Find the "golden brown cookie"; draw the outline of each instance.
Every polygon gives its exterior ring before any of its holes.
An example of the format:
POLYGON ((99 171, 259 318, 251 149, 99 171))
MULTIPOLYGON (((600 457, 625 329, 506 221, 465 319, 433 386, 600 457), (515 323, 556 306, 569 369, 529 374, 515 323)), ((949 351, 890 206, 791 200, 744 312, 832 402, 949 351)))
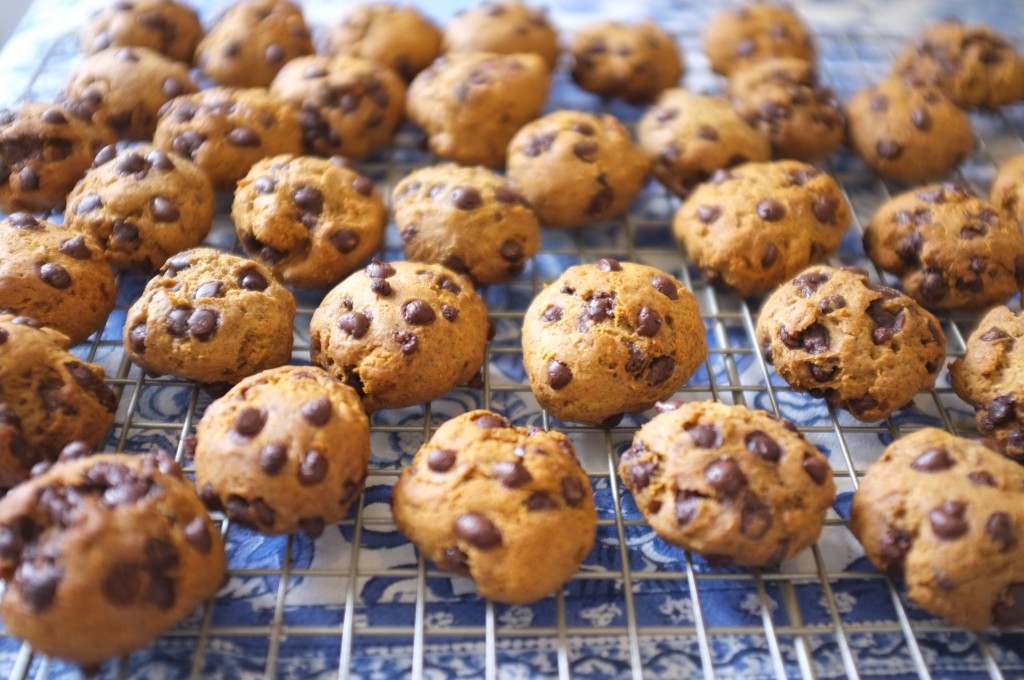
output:
POLYGON ((1016 222, 1020 225, 1024 225, 1024 153, 1010 158, 1002 163, 990 189, 990 201, 1000 210, 1006 218, 1016 222))
POLYGON ((345 55, 365 59, 392 69, 407 81, 431 64, 441 51, 441 31, 415 7, 381 2, 368 2, 350 5, 346 8, 339 22, 331 26, 326 33, 322 53, 334 56, 345 55))
POLYGON ((572 77, 578 86, 603 98, 620 98, 631 103, 649 102, 664 90, 677 86, 684 72, 683 57, 672 36, 650 21, 628 24, 616 21, 599 21, 582 27, 575 35, 571 48, 573 58, 572 77))
POLYGON ((703 31, 703 44, 712 68, 715 72, 728 76, 736 69, 753 62, 776 57, 794 57, 813 63, 815 59, 815 48, 810 31, 793 8, 789 5, 766 2, 752 2, 722 12, 713 17, 703 31))
POLYGON ((548 70, 554 70, 558 59, 558 34, 548 19, 546 10, 513 0, 487 0, 482 4, 457 12, 445 27, 442 39, 441 52, 446 54, 458 52, 488 52, 500 54, 516 54, 531 53, 540 56, 548 66, 548 70))
POLYGON ((113 47, 143 47, 155 50, 174 60, 191 64, 196 46, 204 33, 197 12, 187 4, 171 0, 130 0, 110 3, 93 17, 80 33, 79 40, 82 52, 90 54, 113 47))

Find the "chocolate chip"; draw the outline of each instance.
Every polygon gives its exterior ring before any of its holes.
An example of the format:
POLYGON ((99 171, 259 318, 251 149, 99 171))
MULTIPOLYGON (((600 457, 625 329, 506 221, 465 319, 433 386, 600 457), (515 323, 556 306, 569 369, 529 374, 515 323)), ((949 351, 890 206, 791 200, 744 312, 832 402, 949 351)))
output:
POLYGON ((679 526, 683 527, 691 523, 696 516, 700 508, 700 503, 703 496, 696 492, 689 491, 677 490, 675 498, 675 503, 674 512, 676 520, 679 526))
POLYGON ((491 469, 493 476, 505 487, 511 489, 517 488, 523 486, 532 480, 532 476, 526 468, 519 462, 500 461, 494 464, 491 469))
POLYGON ((976 484, 988 486, 997 486, 994 477, 988 472, 984 470, 976 470, 978 471, 973 471, 968 474, 968 479, 976 484))
POLYGON ((392 276, 396 273, 394 268, 388 263, 373 257, 370 264, 364 270, 365 275, 371 278, 388 278, 392 276))
POLYGON ((47 108, 41 116, 42 121, 48 124, 55 125, 62 125, 67 124, 68 120, 64 113, 57 109, 53 108, 47 108))
POLYGON ((446 276, 443 276, 439 278, 440 287, 444 290, 456 295, 461 295, 462 289, 455 282, 446 276))
POLYGON ((315 449, 311 449, 305 452, 298 470, 298 478, 301 485, 306 486, 317 484, 323 480, 327 474, 328 464, 327 458, 319 451, 315 449))
POLYGON ((298 206, 307 212, 313 215, 321 215, 324 204, 324 197, 321 191, 313 186, 303 185, 292 191, 291 197, 293 202, 298 206))
POLYGON ((965 534, 968 530, 968 524, 964 516, 966 512, 966 506, 962 501, 948 500, 929 511, 928 516, 933 533, 941 540, 953 540, 965 534))
POLYGON ((660 385, 670 378, 676 368, 676 362, 674 358, 670 356, 660 356, 651 361, 648 371, 647 378, 647 384, 651 386, 660 385))
POLYGON ((777 221, 783 218, 786 213, 785 207, 779 202, 774 199, 766 198, 759 201, 756 207, 756 212, 761 219, 771 222, 777 221))
POLYGON ((525 200, 521 194, 507 185, 500 185, 494 189, 494 193, 495 199, 504 204, 521 204, 525 203, 525 200))
POLYGON ((499 248, 499 254, 506 262, 519 262, 524 256, 524 252, 520 243, 516 240, 511 238, 504 241, 499 248))
POLYGON ((902 152, 902 146, 897 142, 893 140, 881 140, 876 145, 876 152, 879 157, 888 160, 892 160, 898 158, 902 152))
POLYGON ((986 533, 991 540, 999 546, 1000 552, 1008 552, 1017 546, 1017 542, 1012 519, 1010 515, 1004 512, 997 512, 990 515, 986 523, 986 533))
POLYGON ((185 87, 181 80, 175 77, 168 77, 163 82, 161 90, 164 96, 169 99, 172 99, 184 93, 185 87))
POLYGON ((785 345, 792 349, 802 349, 811 354, 821 354, 829 349, 830 336, 826 327, 819 323, 814 323, 802 332, 794 335, 789 333, 784 327, 780 328, 780 338, 785 345))
POLYGON ((902 573, 904 560, 912 547, 912 537, 906 532, 896 527, 889 527, 880 539, 879 550, 879 555, 886 566, 886 571, 890 573, 902 573))
POLYGON ((258 435, 263 429, 267 419, 267 414, 265 410, 261 408, 249 407, 244 407, 237 413, 233 426, 233 431, 245 439, 250 439, 258 435))
POLYGON ((956 463, 955 459, 944 449, 929 449, 917 456, 911 464, 911 468, 918 471, 932 473, 946 470, 952 468, 956 463))
POLYGON ((431 324, 436 320, 436 315, 434 311, 427 302, 420 300, 412 300, 403 304, 402 309, 402 315, 404 320, 411 325, 422 326, 431 324))
POLYGON ((300 414, 308 423, 316 427, 321 427, 327 424, 331 417, 332 413, 332 405, 329 399, 325 396, 321 396, 305 403, 300 408, 300 414))
POLYGON ((797 293, 800 297, 807 298, 811 296, 822 284, 829 281, 831 277, 831 274, 820 272, 809 272, 793 279, 791 283, 797 287, 797 293))
POLYGON ((372 278, 370 287, 372 292, 377 295, 384 297, 389 296, 393 291, 391 285, 386 279, 380 278, 372 278))
POLYGON ((846 406, 854 415, 862 415, 871 410, 876 409, 879 405, 878 400, 869 394, 866 394, 859 398, 848 400, 846 406))
POLYGON ((239 147, 258 147, 261 143, 259 135, 251 129, 246 127, 236 127, 229 132, 226 137, 228 142, 233 145, 239 147))
POLYGON ((360 312, 353 311, 341 315, 337 323, 339 329, 348 335, 355 339, 360 339, 367 333, 370 324, 370 320, 368 316, 360 312))
POLYGON ((542 491, 538 491, 531 494, 525 502, 525 506, 529 512, 533 512, 557 509, 559 505, 548 494, 542 491))
POLYGON ((285 54, 284 50, 278 43, 272 43, 266 47, 264 53, 265 58, 268 63, 278 63, 284 60, 285 54))
POLYGON ((83 235, 79 235, 72 238, 62 241, 59 247, 59 252, 78 260, 88 260, 92 257, 92 252, 87 246, 83 235))
MULTIPOLYGON (((747 478, 737 462, 730 458, 723 458, 712 462, 704 470, 705 481, 718 492, 720 499, 734 499, 747 484, 747 478)), ((689 432, 692 439, 693 435, 692 428, 689 432)), ((697 427, 710 427, 702 425, 697 427)))
POLYGON ((552 322, 561 320, 563 316, 563 309, 557 305, 550 305, 541 313, 541 318, 546 322, 552 322))
POLYGON ((582 140, 574 144, 573 148, 573 152, 576 157, 584 162, 591 163, 596 162, 599 148, 596 141, 588 139, 589 140, 582 140))
POLYGON ((696 424, 686 428, 687 433, 695 446, 706 449, 716 449, 720 447, 722 443, 722 436, 718 426, 711 424, 696 424))
POLYGON ((815 168, 812 167, 802 168, 789 172, 789 184, 796 186, 803 186, 811 179, 821 174, 821 172, 815 168))
POLYGON ((17 229, 22 230, 39 230, 43 228, 42 224, 31 215, 23 212, 16 212, 9 215, 8 219, 11 225, 17 229))
POLYGON ((139 323, 131 327, 129 334, 129 343, 132 350, 139 354, 143 353, 146 349, 145 344, 147 337, 147 330, 144 323, 139 323))
POLYGON ((816 382, 821 383, 829 382, 835 378, 840 371, 839 366, 826 366, 807 362, 807 368, 811 376, 816 382))
POLYGON ((203 554, 208 554, 212 547, 212 539, 206 519, 201 516, 197 516, 187 524, 183 530, 183 533, 186 540, 195 550, 203 554))
POLYGON ((637 333, 643 337, 654 337, 659 331, 663 323, 662 317, 657 311, 647 307, 643 307, 638 313, 636 319, 636 325, 637 333))
POLYGON ((548 151, 552 145, 558 132, 548 132, 546 133, 538 134, 531 137, 531 138, 523 150, 524 155, 531 157, 536 157, 548 151))
POLYGON ((511 427, 511 423, 508 419, 493 413, 485 413, 474 419, 473 423, 482 429, 494 429, 511 427))
POLYGON ((39 187, 39 178, 35 169, 29 166, 25 166, 19 171, 18 176, 22 190, 27 191, 36 191, 39 187))
POLYGON ((592 196, 585 209, 586 215, 592 217, 603 216, 605 212, 611 208, 615 199, 615 192, 611 187, 604 185, 592 196))
POLYGON ((263 472, 269 476, 273 476, 279 473, 287 461, 287 450, 285 446, 277 443, 272 443, 265 446, 260 453, 260 467, 263 472))
POLYGON ((622 266, 618 261, 612 258, 602 258, 597 262, 598 270, 605 272, 622 271, 622 266))
POLYGON ((771 508, 760 499, 751 493, 746 493, 741 514, 741 524, 740 528, 743 535, 752 539, 761 539, 769 530, 773 522, 771 508))
POLYGON ((827 461, 821 457, 806 453, 802 461, 802 467, 815 484, 820 485, 824 484, 831 471, 830 467, 827 461))
POLYGON ((449 471, 454 465, 458 456, 455 451, 448 449, 440 449, 436 448, 429 451, 427 457, 427 465, 430 470, 441 473, 449 471))
POLYGON ((754 430, 744 435, 744 443, 747 451, 760 457, 770 462, 778 462, 781 458, 782 454, 782 450, 775 440, 761 430, 754 430))
POLYGON ((265 290, 269 285, 265 277, 259 271, 254 268, 250 268, 242 270, 239 275, 239 285, 244 289, 251 291, 261 292, 265 290))
POLYGON ((267 504, 262 498, 255 498, 249 505, 250 514, 254 519, 256 524, 266 527, 272 527, 276 520, 276 514, 272 507, 267 504))
POLYGON ((927 131, 931 129, 932 125, 932 119, 927 109, 923 108, 917 108, 912 111, 910 118, 914 126, 921 131, 927 131))
POLYGON ((459 310, 447 304, 442 304, 442 314, 443 318, 450 322, 455 322, 457 319, 459 314, 459 310))
POLYGON ((722 214, 722 210, 720 206, 715 205, 713 206, 699 206, 697 209, 697 216, 700 221, 706 224, 710 224, 716 221, 722 214))
POLYGON ((64 568, 58 565, 25 561, 20 564, 15 572, 14 583, 28 609, 32 612, 37 613, 44 611, 51 606, 55 596, 57 588, 64 576, 64 568))
POLYGON ((572 507, 579 507, 582 503, 585 497, 585 490, 584 485, 577 477, 564 477, 561 483, 562 493, 568 505, 572 507))
POLYGON ((157 222, 172 222, 178 220, 181 214, 179 208, 167 198, 160 196, 155 196, 151 203, 151 211, 154 218, 157 222))
POLYGON ((556 359, 551 359, 548 364, 546 371, 548 385, 555 390, 561 389, 570 383, 573 377, 572 372, 566 364, 556 359))
POLYGON ((456 537, 465 541, 477 549, 485 550, 495 548, 502 544, 502 534, 496 525, 484 515, 479 513, 465 513, 456 519, 453 526, 453 531, 456 537))
POLYGON ((61 265, 54 263, 43 263, 38 270, 38 275, 41 280, 48 285, 57 289, 65 289, 71 286, 72 279, 67 270, 61 265))
POLYGON ((187 320, 187 329, 190 334, 198 340, 203 341, 208 341, 216 333, 220 319, 219 313, 211 309, 201 308, 193 311, 189 316, 187 320))
POLYGON ((832 221, 839 204, 839 200, 833 197, 823 196, 817 198, 812 204, 812 211, 818 221, 824 223, 828 223, 832 221))
POLYGON ((706 124, 698 126, 697 132, 697 136, 702 139, 709 141, 719 141, 719 133, 715 128, 706 124))
POLYGON ((1015 626, 1024 622, 1024 583, 1012 583, 1007 588, 1002 598, 992 608, 993 623, 998 626, 1015 626))
POLYGON ((173 150, 180 154, 189 158, 194 159, 197 152, 206 140, 205 136, 192 130, 186 130, 172 140, 172 146, 173 150))
POLYGON ((81 215, 90 213, 102 207, 102 199, 97 193, 91 193, 86 195, 75 205, 74 210, 75 214, 81 215))
POLYGON ((660 275, 654 275, 651 280, 651 283, 656 290, 670 299, 674 300, 678 300, 678 287, 673 281, 666 276, 660 275))
POLYGON ((1014 395, 1002 395, 992 400, 987 406, 984 414, 980 419, 980 423, 984 429, 991 430, 1013 421, 1016 417, 1015 407, 1016 401, 1014 395))

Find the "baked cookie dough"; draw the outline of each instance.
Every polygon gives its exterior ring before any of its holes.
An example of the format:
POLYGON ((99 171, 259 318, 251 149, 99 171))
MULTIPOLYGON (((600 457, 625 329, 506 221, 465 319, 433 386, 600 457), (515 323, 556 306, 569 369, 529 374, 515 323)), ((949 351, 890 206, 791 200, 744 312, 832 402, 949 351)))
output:
POLYGON ((347 7, 340 21, 329 28, 325 36, 323 52, 333 56, 344 55, 365 59, 392 69, 407 81, 431 64, 441 51, 441 31, 415 7, 378 2, 352 4, 347 7))
POLYGON ((707 356, 705 330, 695 298, 677 279, 653 267, 605 258, 596 263, 570 267, 535 297, 526 312, 522 332, 524 366, 532 390, 540 405, 560 420, 597 426, 617 422, 623 413, 640 412, 669 397, 685 383, 707 356))
POLYGON ((486 52, 502 54, 532 53, 541 57, 547 65, 549 71, 554 70, 558 59, 558 34, 550 22, 545 9, 512 0, 491 0, 459 12, 445 25, 441 47, 441 53, 468 52, 486 52))
POLYGON ((847 409, 856 419, 867 422, 877 421, 910 404, 918 391, 931 389, 945 359, 945 337, 936 318, 910 298, 897 290, 871 283, 863 272, 855 269, 837 269, 820 265, 809 268, 774 292, 762 306, 756 328, 756 340, 767 361, 774 365, 779 375, 798 391, 825 398, 833 407, 847 409))
POLYGON ((191 64, 196 46, 204 33, 197 12, 187 4, 171 0, 129 0, 108 3, 106 7, 95 15, 83 29, 78 37, 83 53, 90 54, 113 47, 143 47, 155 50, 176 61, 191 64))
POLYGON ((327 159, 305 156, 281 155, 259 161, 237 185, 231 213, 241 245, 249 256, 262 262, 285 283, 309 287, 333 284, 357 268, 380 246, 387 217, 384 201, 370 180, 349 167, 342 158, 327 159))
POLYGON ((1006 218, 1024 226, 1024 153, 1010 158, 1001 165, 990 189, 990 201, 1000 210, 1006 218))
POLYGON ((635 104, 649 102, 664 90, 677 86, 684 72, 683 57, 672 37, 652 22, 629 24, 616 21, 599 21, 582 27, 575 35, 571 48, 573 63, 571 76, 579 87, 607 99, 620 98, 635 104))
POLYGON ((443 570, 471 577, 482 597, 506 604, 529 604, 555 592, 573 575, 594 544, 597 519, 590 482, 579 463, 570 439, 560 432, 515 427, 507 418, 489 411, 475 410, 444 422, 417 453, 392 490, 392 509, 397 529, 410 538, 421 552, 443 570))
POLYGON ((852 502, 851 529, 863 545, 866 553, 878 569, 903 577, 912 600, 929 612, 942 617, 954 625, 979 631, 995 626, 1014 626, 1024 623, 1024 507, 1019 500, 1024 483, 1024 468, 976 442, 960 438, 935 428, 926 428, 894 441, 864 475, 852 502))
POLYGON ((712 68, 715 72, 728 76, 738 68, 754 62, 773 58, 794 57, 813 63, 815 59, 815 48, 810 31, 796 12, 791 6, 766 2, 748 3, 722 12, 712 18, 703 32, 703 44, 712 68))

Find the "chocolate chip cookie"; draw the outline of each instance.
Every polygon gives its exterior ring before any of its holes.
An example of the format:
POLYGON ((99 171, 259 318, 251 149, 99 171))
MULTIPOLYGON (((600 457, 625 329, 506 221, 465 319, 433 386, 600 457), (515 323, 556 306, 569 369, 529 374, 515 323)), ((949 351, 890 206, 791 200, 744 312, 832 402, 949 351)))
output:
POLYGON ((443 164, 415 170, 395 186, 392 197, 394 220, 399 231, 405 256, 412 261, 440 263, 485 285, 500 282, 520 273, 526 260, 534 255, 540 247, 541 237, 538 219, 519 191, 501 176, 484 168, 443 164))
POLYGON ((331 26, 326 33, 322 52, 331 56, 344 55, 365 59, 392 69, 407 81, 431 64, 441 51, 441 31, 415 7, 396 5, 378 2, 351 4, 345 11, 339 22, 331 26))
POLYGON ((468 52, 486 52, 502 54, 514 54, 531 53, 540 56, 548 66, 549 71, 555 68, 558 58, 558 36, 544 9, 513 0, 488 0, 482 4, 457 12, 444 29, 441 48, 441 53, 468 52))
POLYGON ((653 267, 605 258, 596 263, 570 267, 535 297, 526 312, 522 331, 523 359, 530 386, 540 405, 559 419, 591 425, 615 424, 623 413, 641 412, 673 394, 696 370, 707 356, 705 330, 695 298, 677 279, 653 267))
POLYGON ((926 428, 894 441, 864 475, 852 503, 851 528, 878 569, 903 577, 911 599, 928 611, 956 625, 978 631, 994 626, 1012 626, 1024 623, 1024 512, 1020 497, 1024 482, 1024 468, 977 443, 934 428, 926 428))
POLYGON ((84 53, 90 54, 113 47, 143 47, 155 50, 174 60, 188 64, 192 62, 194 51, 204 33, 198 15, 194 9, 187 4, 171 0, 127 0, 110 3, 92 18, 79 35, 80 47, 84 53))
POLYGON ((383 262, 375 258, 365 269, 351 274, 327 295, 312 316, 310 330, 311 360, 357 391, 368 411, 409 406, 431 401, 476 376, 482 365, 490 326, 485 305, 466 278, 442 265, 405 262, 383 262))
POLYGON ((264 371, 241 381, 207 408, 197 427, 195 456, 196 482, 201 497, 210 509, 224 512, 229 519, 267 534, 289 533, 301 530, 315 539, 327 525, 345 518, 352 502, 362 490, 367 473, 370 448, 368 419, 356 392, 318 368, 309 366, 285 366, 264 371))
POLYGON ((710 178, 715 171, 750 161, 768 161, 771 157, 771 147, 767 135, 756 129, 741 118, 727 101, 721 97, 694 94, 680 89, 670 89, 662 93, 655 105, 642 116, 636 128, 639 144, 648 157, 652 173, 671 191, 685 199, 695 185, 710 178))
POLYGON ((749 567, 777 566, 817 540, 836 491, 828 459, 787 421, 762 411, 712 402, 669 402, 635 434, 631 447, 622 454, 618 470, 639 509, 656 533, 668 542, 703 555, 715 565, 732 563, 749 567))
POLYGON ((141 296, 128 310, 123 335, 125 351, 131 360, 151 373, 176 375, 205 384, 235 383, 262 370, 288 363, 292 348, 292 326, 296 311, 294 296, 275 280, 270 271, 259 263, 209 248, 193 248, 168 259, 157 275, 148 282, 141 296))
POLYGON ((756 340, 767 361, 773 363, 779 375, 798 391, 825 398, 832 406, 845 409, 860 421, 876 421, 911 403, 917 391, 932 389, 945 358, 945 337, 936 318, 909 297, 894 289, 871 283, 863 270, 833 268, 820 265, 809 268, 770 295, 761 309, 756 328, 756 340))
POLYGON ((421 552, 443 570, 471 577, 482 597, 508 604, 528 604, 557 591, 576 571, 594 544, 597 518, 589 480, 577 460, 572 442, 563 433, 514 426, 507 418, 489 411, 477 410, 452 418, 439 427, 406 467, 392 491, 392 509, 397 528, 412 540, 421 552))
POLYGON ((197 165, 176 154, 169 154, 151 145, 136 145, 118 152, 114 146, 105 147, 97 156, 94 166, 69 194, 65 220, 67 227, 95 239, 108 262, 114 267, 152 272, 170 256, 201 243, 211 228, 214 209, 214 196, 210 179, 197 165))
POLYGON ((383 199, 370 180, 349 167, 342 158, 327 159, 305 156, 281 155, 258 162, 238 184, 234 197, 232 215, 241 245, 248 255, 263 262, 282 281, 299 286, 313 287, 335 283, 355 269, 379 248, 387 218, 387 214, 383 199))
POLYGON ((982 309, 1005 300, 1024 285, 1024 239, 1016 223, 1000 214, 992 204, 975 196, 964 185, 945 183, 924 186, 899 194, 881 206, 872 218, 864 233, 864 249, 877 266, 900 277, 903 288, 909 295, 929 309, 982 309))
POLYGON ((674 216, 673 229, 676 238, 710 282, 746 296, 765 294, 812 262, 838 248, 848 227, 851 213, 840 188, 833 178, 811 166, 797 161, 786 160, 764 163, 748 163, 729 170, 717 171, 710 181, 697 186, 674 216))
POLYGON ((607 99, 620 98, 635 104, 649 102, 664 90, 677 86, 684 72, 683 57, 672 37, 651 21, 629 24, 616 21, 600 21, 581 27, 575 36, 571 48, 573 58, 572 77, 579 87, 607 99))
POLYGON ((712 18, 703 33, 704 48, 714 72, 729 76, 736 69, 754 62, 773 58, 794 57, 813 63, 815 59, 815 48, 810 31, 793 8, 788 5, 765 2, 747 4, 721 12, 712 18))
POLYGON ((28 642, 39 652, 75 662, 91 675, 106 658, 117 657, 145 645, 214 594, 226 576, 224 541, 204 509, 192 484, 170 455, 162 452, 142 455, 106 454, 60 463, 8 494, 0 504, 0 575, 7 583, 0 607, 8 632, 28 642))
POLYGON ((1007 218, 1020 224, 1024 224, 1024 154, 1010 157, 1001 166, 990 188, 990 200, 1003 214, 1007 218))
POLYGON ((240 89, 214 87, 196 93, 175 98, 163 108, 154 137, 154 143, 165 151, 178 153, 192 160, 207 173, 216 188, 230 188, 245 175, 253 164, 265 157, 286 153, 300 153, 302 145, 302 132, 297 109, 260 88, 240 89))
POLYGON ((440 57, 410 83, 405 111, 410 120, 426 132, 430 150, 437 155, 465 165, 503 166, 508 145, 517 130, 540 113, 548 94, 549 75, 546 63, 540 57, 531 54, 499 55, 484 53, 454 53, 440 57))

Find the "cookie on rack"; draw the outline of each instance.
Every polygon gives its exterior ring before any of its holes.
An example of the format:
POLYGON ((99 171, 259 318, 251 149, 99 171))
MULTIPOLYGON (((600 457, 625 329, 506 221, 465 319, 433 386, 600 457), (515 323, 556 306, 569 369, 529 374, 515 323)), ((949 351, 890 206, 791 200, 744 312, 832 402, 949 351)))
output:
POLYGON ((716 171, 711 180, 697 186, 678 210, 673 221, 674 235, 709 281, 744 296, 763 295, 816 260, 838 248, 849 225, 851 213, 839 186, 832 177, 805 163, 784 160, 764 163, 749 163, 726 170, 716 171))
POLYGON ((673 402, 662 404, 658 414, 636 432, 631 446, 620 458, 619 473, 648 524, 667 542, 701 554, 714 564, 735 564, 748 567, 772 567, 795 555, 818 539, 836 491, 829 460, 789 422, 760 410, 712 402, 673 402))
POLYGON ((143 144, 118 150, 113 146, 105 147, 97 156, 94 166, 69 194, 65 222, 68 228, 95 239, 107 261, 116 268, 153 272, 169 257, 201 243, 211 228, 214 209, 214 194, 210 180, 202 170, 189 160, 177 154, 169 154, 151 145, 143 144))
POLYGON ((869 467, 853 497, 850 526, 876 568, 904 579, 911 599, 930 613, 940 616, 954 625, 978 631, 990 628, 1024 624, 1024 508, 1019 500, 1024 483, 1024 468, 977 442, 957 437, 937 428, 927 428, 901 438, 889 445, 880 459, 869 467))
POLYGON ((589 479, 578 462, 571 440, 560 432, 514 426, 510 420, 492 411, 475 410, 445 421, 416 454, 392 490, 392 509, 397 529, 410 538, 424 556, 445 571, 470 576, 483 597, 506 604, 529 604, 554 593, 576 572, 594 544, 597 517, 589 479))
POLYGON ((445 26, 442 38, 441 53, 448 54, 458 52, 487 52, 501 54, 516 54, 531 53, 541 57, 547 65, 549 71, 554 70, 558 59, 558 35, 548 18, 546 10, 513 0, 488 0, 482 4, 458 12, 445 26))
POLYGON ((1024 153, 1010 158, 1000 165, 998 172, 990 188, 990 200, 1003 214, 1007 218, 1019 224, 1024 226, 1024 153))
POLYGON ((195 487, 168 453, 158 452, 146 454, 102 454, 60 463, 9 493, 0 503, 0 575, 7 583, 0 607, 8 632, 29 642, 37 652, 76 662, 91 676, 107 658, 119 657, 149 643, 215 593, 225 579, 225 543, 196 494, 195 487))
POLYGON ((456 53, 441 56, 411 82, 406 102, 406 113, 409 119, 426 133, 429 149, 438 156, 466 165, 503 166, 508 144, 518 129, 539 115, 547 98, 550 76, 546 64, 540 57, 530 54, 502 55, 486 53, 456 53))
POLYGON ((604 258, 596 263, 572 266, 534 298, 525 314, 522 331, 523 362, 531 388, 540 405, 560 420, 601 426, 617 423, 623 414, 643 411, 673 394, 690 378, 707 356, 705 330, 695 298, 677 279, 654 267, 604 258))
POLYGON ((176 61, 192 64, 195 48, 204 34, 198 14, 189 4, 172 0, 132 0, 128 2, 110 2, 90 20, 79 34, 80 47, 85 54, 91 54, 114 47, 143 47, 157 51, 176 61))
POLYGON ((571 75, 575 83, 584 90, 598 95, 605 99, 619 98, 634 104, 646 103, 654 99, 663 91, 678 85, 684 71, 683 57, 672 36, 650 21, 632 24, 615 21, 599 21, 581 27, 576 33, 571 46, 573 61, 571 75))
POLYGON ((368 411, 417 405, 439 397, 476 376, 482 367, 490 328, 486 307, 467 278, 441 265, 406 262, 383 262, 375 258, 364 270, 355 272, 331 290, 313 314, 310 326, 310 352, 312 361, 357 391, 368 411))
POLYGON ((712 18, 703 32, 704 49, 715 72, 729 77, 734 70, 754 62, 773 58, 794 57, 811 63, 815 61, 816 51, 811 33, 801 18, 789 4, 766 2, 751 2, 722 12, 712 18))
POLYGON ((798 391, 825 398, 833 407, 846 409, 858 420, 869 422, 879 420, 912 403, 917 391, 932 389, 945 360, 945 337, 939 323, 934 316, 901 291, 871 283, 864 271, 854 268, 840 269, 819 265, 809 268, 777 290, 763 303, 756 326, 756 340, 767 362, 773 364, 779 375, 798 391))
POLYGON ((502 176, 485 168, 443 164, 414 170, 394 187, 392 201, 394 220, 401 236, 402 248, 407 259, 420 262, 439 263, 470 277, 481 285, 498 283, 521 273, 525 262, 538 251, 541 241, 540 222, 520 192, 502 176))
POLYGON ((865 230, 863 247, 877 267, 901 277, 903 290, 928 309, 983 309, 1006 300, 1024 284, 1024 239, 1016 222, 1004 216, 989 202, 973 195, 967 187, 951 182, 919 187, 893 197, 878 209, 865 230))
POLYGON ((237 185, 231 212, 240 243, 249 256, 260 261, 285 283, 307 287, 321 286, 335 283, 358 267, 380 246, 387 218, 384 200, 371 181, 354 170, 340 156, 329 159, 306 156, 280 155, 259 161, 237 185))
POLYGON ((509 142, 507 176, 515 183, 544 225, 559 228, 568 228, 615 217, 627 211, 647 179, 648 161, 623 124, 611 114, 558 110, 523 126, 509 142))
POLYGON ((924 181, 938 178, 948 173, 972 152, 974 140, 970 118, 935 86, 908 82, 898 78, 890 78, 856 92, 846 105, 847 131, 850 145, 872 170, 887 178, 906 181, 924 181))
POLYGON ((195 468, 200 497, 210 509, 224 512, 229 519, 267 535, 302 531, 314 539, 328 526, 344 518, 364 487, 370 451, 369 422, 356 391, 314 366, 285 366, 266 370, 243 380, 207 407, 196 429, 195 468))
POLYGON ((233 384, 260 371, 287 363, 291 357, 293 335, 292 327, 296 311, 295 299, 262 264, 209 248, 194 248, 173 256, 147 284, 141 296, 128 310, 123 335, 125 352, 132 361, 151 373, 175 375, 205 384, 233 384))
POLYGON ((405 84, 396 72, 380 64, 356 57, 344 56, 333 57, 309 56, 294 59, 282 68, 269 88, 272 95, 298 108, 306 151, 323 156, 340 155, 357 161, 390 143, 404 116, 405 84))
POLYGON ((339 21, 328 28, 324 37, 322 52, 332 56, 344 55, 364 59, 387 67, 395 71, 407 82, 434 61, 441 49, 441 31, 414 6, 373 2, 352 4, 347 7, 339 21))
POLYGON ((681 89, 665 90, 656 102, 641 118, 637 126, 637 134, 640 146, 647 155, 652 173, 671 191, 685 199, 695 185, 710 178, 715 171, 750 161, 768 161, 771 157, 771 147, 767 135, 745 122, 725 98, 691 93, 681 89))

